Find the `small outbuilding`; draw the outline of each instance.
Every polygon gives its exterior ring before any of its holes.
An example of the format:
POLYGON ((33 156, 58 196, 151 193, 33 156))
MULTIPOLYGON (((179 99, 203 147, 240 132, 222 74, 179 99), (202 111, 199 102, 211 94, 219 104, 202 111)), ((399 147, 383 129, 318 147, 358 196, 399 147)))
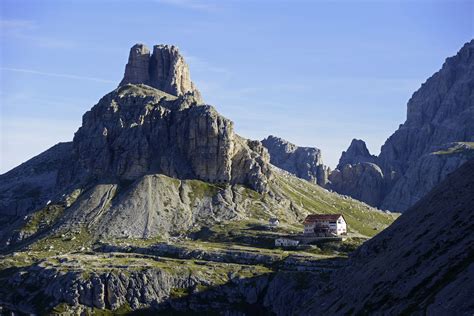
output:
POLYGON ((307 216, 304 222, 304 235, 310 235, 326 237, 343 235, 347 235, 347 225, 344 216, 341 214, 312 214, 307 216))

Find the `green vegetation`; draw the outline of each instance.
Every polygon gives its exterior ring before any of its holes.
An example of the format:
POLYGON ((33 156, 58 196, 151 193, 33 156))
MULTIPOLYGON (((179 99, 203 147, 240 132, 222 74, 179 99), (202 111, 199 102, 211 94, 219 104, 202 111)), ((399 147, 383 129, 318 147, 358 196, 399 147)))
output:
POLYGON ((63 213, 64 207, 60 205, 49 205, 29 216, 26 223, 22 229, 26 233, 33 234, 41 230, 43 230, 49 227, 56 222, 56 221, 63 213))
POLYGON ((179 298, 184 297, 189 295, 189 289, 185 288, 172 288, 170 292, 170 297, 173 298, 179 298))
POLYGON ((434 152, 433 153, 433 154, 438 155, 463 155, 469 158, 474 157, 474 142, 457 142, 452 144, 454 145, 446 149, 434 152))
MULTIPOLYGON (((101 309, 93 307, 94 308, 87 308, 80 314, 87 316, 112 316, 129 315, 132 310, 129 304, 125 302, 125 304, 121 306, 117 309, 113 311, 109 309, 101 309)), ((71 306, 65 303, 61 303, 54 307, 48 314, 55 315, 67 315, 71 314, 71 306)))
POLYGON ((372 237, 392 223, 399 215, 394 213, 389 214, 376 210, 365 204, 356 200, 330 192, 318 186, 297 178, 276 175, 276 180, 273 185, 273 189, 280 192, 291 200, 308 213, 326 214, 333 213, 339 213, 343 214, 348 224, 349 232, 364 235, 362 236, 372 237))
POLYGON ((29 250, 34 251, 43 251, 51 253, 49 254, 66 253, 76 251, 85 251, 92 245, 94 241, 88 230, 84 228, 76 231, 71 231, 64 233, 47 236, 38 240, 30 246, 29 245, 29 250))
POLYGON ((201 200, 206 197, 211 197, 217 194, 219 190, 223 188, 218 185, 206 182, 199 180, 186 180, 186 182, 192 189, 189 194, 190 201, 193 206, 197 200, 201 200))

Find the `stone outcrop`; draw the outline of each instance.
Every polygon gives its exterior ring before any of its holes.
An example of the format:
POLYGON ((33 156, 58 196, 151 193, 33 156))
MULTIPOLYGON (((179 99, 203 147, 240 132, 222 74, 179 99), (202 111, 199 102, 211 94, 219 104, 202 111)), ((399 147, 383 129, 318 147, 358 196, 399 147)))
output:
POLYGON ((125 69, 124 77, 118 86, 129 84, 145 84, 175 96, 179 96, 187 94, 192 94, 198 103, 202 103, 201 94, 191 80, 188 66, 176 46, 170 45, 154 45, 152 54, 150 56, 150 51, 144 44, 136 44, 131 48, 128 62, 125 69))
POLYGON ((372 156, 366 146, 365 141, 357 139, 353 139, 347 151, 343 151, 337 167, 337 169, 342 170, 345 165, 349 165, 368 162, 369 163, 374 163, 377 157, 373 155, 372 156))
MULTIPOLYGON (((474 101, 472 97, 474 84, 474 40, 463 46, 456 56, 447 59, 442 68, 424 83, 419 90, 414 93, 407 106, 407 120, 384 144, 378 157, 371 156, 361 143, 357 147, 352 145, 343 155, 338 166, 338 173, 343 173, 346 165, 357 163, 361 159, 376 164, 382 172, 384 181, 380 182, 381 186, 375 192, 383 192, 380 198, 374 199, 369 191, 374 191, 373 184, 372 180, 365 184, 363 179, 353 181, 360 183, 361 187, 352 190, 338 180, 349 177, 334 176, 330 187, 337 191, 342 189, 344 193, 356 197, 364 196, 370 200, 363 200, 377 207, 398 211, 403 211, 412 205, 444 178, 447 174, 460 166, 466 159, 460 154, 455 159, 453 155, 435 155, 439 148, 448 147, 455 143, 461 143, 465 145, 464 151, 469 151, 473 147, 474 135, 474 101), (362 194, 361 190, 368 190, 362 194)), ((361 178, 370 179, 372 177, 360 174, 361 178)))
POLYGON ((327 183, 329 168, 324 165, 322 161, 320 149, 308 147, 299 147, 283 139, 270 135, 261 142, 267 149, 270 155, 270 162, 274 165, 295 175, 298 177, 323 186, 327 183))
POLYGON ((213 107, 208 105, 199 105, 192 95, 174 97, 144 85, 124 85, 102 98, 91 110, 84 115, 82 127, 76 132, 73 142, 73 162, 64 167, 60 175, 60 182, 66 184, 102 179, 131 181, 147 174, 158 173, 181 179, 199 179, 207 182, 218 183, 243 184, 263 193, 270 174, 268 154, 259 142, 248 141, 235 135, 232 122, 217 113, 213 107))
POLYGON ((216 266, 209 264, 203 267, 162 268, 145 265, 128 269, 116 263, 114 270, 106 266, 96 272, 84 271, 74 263, 72 259, 85 260, 110 262, 114 259, 117 263, 125 258, 105 255, 74 258, 62 257, 57 258, 62 263, 62 267, 40 264, 28 269, 16 271, 5 280, 0 292, 3 300, 13 303, 2 306, 3 313, 10 310, 36 314, 39 310, 33 298, 41 301, 43 310, 49 310, 51 314, 60 314, 76 315, 91 314, 99 308, 105 313, 120 313, 123 309, 141 314, 146 313, 153 314, 200 313, 235 315, 242 314, 242 309, 251 313, 283 315, 292 315, 294 310, 313 294, 307 291, 307 284, 320 282, 324 278, 318 274, 305 275, 301 272, 282 272, 251 277, 243 277, 238 274, 246 271, 251 274, 252 270, 251 266, 228 265, 226 270, 220 265, 216 266), (17 291, 19 286, 25 286, 25 291, 17 291), (304 278, 308 282, 300 282, 304 278), (68 271, 64 272, 66 266, 68 271))
POLYGON ((376 164, 365 162, 352 165, 352 164, 345 165, 341 170, 337 169, 332 172, 329 177, 330 184, 330 188, 341 194, 349 195, 356 199, 363 201, 371 205, 380 205, 384 195, 384 176, 382 170, 376 164))
POLYGON ((307 315, 344 315, 348 314, 361 315, 379 314, 384 315, 420 314, 435 315, 471 315, 474 311, 474 304, 471 296, 474 291, 474 265, 473 256, 474 234, 472 234, 474 218, 474 160, 471 159, 444 180, 389 227, 372 239, 363 244, 352 256, 346 269, 337 271, 330 280, 329 286, 314 290, 315 294, 308 307, 298 311, 297 314, 307 315))

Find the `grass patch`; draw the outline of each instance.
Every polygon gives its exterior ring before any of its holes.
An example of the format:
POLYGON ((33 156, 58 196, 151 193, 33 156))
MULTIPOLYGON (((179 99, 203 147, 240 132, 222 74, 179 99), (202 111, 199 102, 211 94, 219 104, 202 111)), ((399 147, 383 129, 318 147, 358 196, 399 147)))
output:
POLYGON ((217 194, 217 193, 223 188, 218 185, 206 182, 199 180, 186 180, 186 183, 191 187, 191 191, 190 191, 188 196, 191 201, 192 204, 195 204, 195 202, 207 197, 211 197, 217 194))
POLYGON ((433 153, 433 154, 438 155, 463 155, 469 158, 474 156, 474 142, 458 142, 451 144, 451 146, 445 149, 434 152, 433 153))
POLYGON ((373 208, 359 201, 327 191, 320 187, 304 180, 276 175, 276 180, 273 186, 273 190, 278 191, 285 196, 296 203, 308 213, 324 214, 337 213, 343 214, 348 224, 348 230, 368 237, 372 237, 392 223, 397 218, 399 214, 393 213, 388 214, 373 208))
POLYGON ((170 292, 170 297, 175 299, 177 298, 181 298, 189 295, 189 289, 185 288, 172 288, 170 292))
POLYGON ((33 234, 45 229, 53 225, 59 217, 63 214, 64 210, 64 206, 60 205, 49 205, 34 213, 28 217, 27 221, 22 230, 30 234, 33 234))

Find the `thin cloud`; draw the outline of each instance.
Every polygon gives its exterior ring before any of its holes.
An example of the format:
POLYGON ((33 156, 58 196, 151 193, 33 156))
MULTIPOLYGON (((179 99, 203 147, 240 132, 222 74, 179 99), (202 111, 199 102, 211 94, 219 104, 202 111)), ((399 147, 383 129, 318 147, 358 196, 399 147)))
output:
POLYGON ((15 31, 27 29, 33 29, 37 27, 37 26, 35 22, 31 20, 13 19, 0 19, 0 28, 4 31, 15 31))
POLYGON ((0 35, 5 38, 4 41, 6 41, 10 38, 18 39, 23 41, 34 45, 39 47, 50 48, 54 48, 69 49, 77 47, 76 43, 70 39, 61 39, 42 36, 37 35, 36 33, 40 28, 37 22, 32 20, 14 19, 0 19, 0 35))
POLYGON ((116 81, 94 77, 81 76, 69 74, 56 73, 52 73, 33 70, 27 69, 12 68, 6 67, 0 67, 1 70, 3 70, 21 73, 25 73, 45 76, 63 78, 77 80, 85 80, 103 83, 113 83, 116 81))
POLYGON ((157 3, 173 6, 184 9, 197 10, 210 12, 215 11, 219 8, 213 3, 206 2, 208 3, 206 3, 202 1, 190 0, 156 0, 157 3))

